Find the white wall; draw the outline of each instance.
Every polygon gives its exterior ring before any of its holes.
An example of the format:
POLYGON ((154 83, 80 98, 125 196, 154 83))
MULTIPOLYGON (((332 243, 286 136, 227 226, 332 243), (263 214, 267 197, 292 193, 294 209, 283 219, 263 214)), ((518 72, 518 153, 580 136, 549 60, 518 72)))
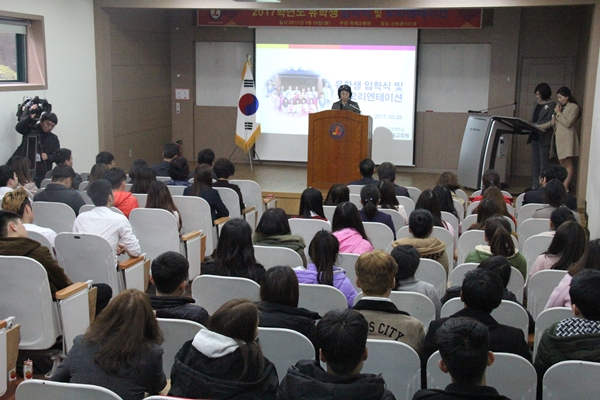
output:
POLYGON ((77 172, 88 171, 94 163, 98 148, 98 127, 95 48, 93 10, 93 0, 3 0, 0 4, 0 10, 44 16, 47 62, 48 89, 44 91, 32 91, 0 92, 0 163, 5 163, 20 143, 22 137, 15 130, 17 105, 22 101, 23 96, 37 96, 48 99, 59 119, 59 123, 53 132, 58 135, 61 146, 73 150, 74 168, 77 172))
POLYGON ((600 238, 600 180, 598 173, 600 170, 600 157, 597 156, 600 154, 600 61, 598 67, 595 91, 595 97, 593 113, 592 128, 588 174, 587 193, 586 197, 587 201, 588 227, 590 234, 590 239, 600 238))

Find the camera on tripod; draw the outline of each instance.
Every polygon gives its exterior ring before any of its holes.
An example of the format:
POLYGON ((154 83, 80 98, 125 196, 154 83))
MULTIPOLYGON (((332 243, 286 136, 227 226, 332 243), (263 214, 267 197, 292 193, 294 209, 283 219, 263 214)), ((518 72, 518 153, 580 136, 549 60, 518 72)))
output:
POLYGON ((41 99, 37 96, 33 97, 24 97, 23 101, 19 106, 16 114, 18 122, 30 115, 33 120, 37 121, 41 116, 43 112, 52 112, 52 105, 45 99, 41 99), (35 105, 37 107, 32 107, 35 105))

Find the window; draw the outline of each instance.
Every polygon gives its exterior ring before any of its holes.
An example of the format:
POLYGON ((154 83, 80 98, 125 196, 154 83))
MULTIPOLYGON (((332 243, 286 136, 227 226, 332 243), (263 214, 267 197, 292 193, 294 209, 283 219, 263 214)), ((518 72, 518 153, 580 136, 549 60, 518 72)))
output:
POLYGON ((26 40, 27 26, 30 25, 29 21, 5 19, 0 18, 0 82, 27 82, 26 67, 26 40))

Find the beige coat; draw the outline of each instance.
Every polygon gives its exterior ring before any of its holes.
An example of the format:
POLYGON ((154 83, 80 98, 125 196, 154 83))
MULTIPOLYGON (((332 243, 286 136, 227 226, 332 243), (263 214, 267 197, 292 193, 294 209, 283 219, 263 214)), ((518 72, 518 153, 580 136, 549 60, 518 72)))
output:
POLYGON ((554 132, 552 140, 555 146, 558 157, 560 160, 570 157, 575 157, 579 155, 579 141, 576 126, 577 121, 579 120, 580 110, 577 104, 570 102, 566 104, 561 112, 556 113, 555 117, 550 121, 544 124, 540 125, 540 129, 547 129, 553 126, 554 128, 554 132))

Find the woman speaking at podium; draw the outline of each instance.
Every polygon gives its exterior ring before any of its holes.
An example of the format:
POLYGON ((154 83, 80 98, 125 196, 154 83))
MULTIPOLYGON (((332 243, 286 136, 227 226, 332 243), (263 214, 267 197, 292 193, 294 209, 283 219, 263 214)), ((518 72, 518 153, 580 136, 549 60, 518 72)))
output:
POLYGON ((332 110, 346 110, 354 112, 360 114, 361 111, 357 103, 349 99, 352 97, 352 92, 350 86, 345 84, 338 87, 338 96, 340 100, 332 104, 332 110))

